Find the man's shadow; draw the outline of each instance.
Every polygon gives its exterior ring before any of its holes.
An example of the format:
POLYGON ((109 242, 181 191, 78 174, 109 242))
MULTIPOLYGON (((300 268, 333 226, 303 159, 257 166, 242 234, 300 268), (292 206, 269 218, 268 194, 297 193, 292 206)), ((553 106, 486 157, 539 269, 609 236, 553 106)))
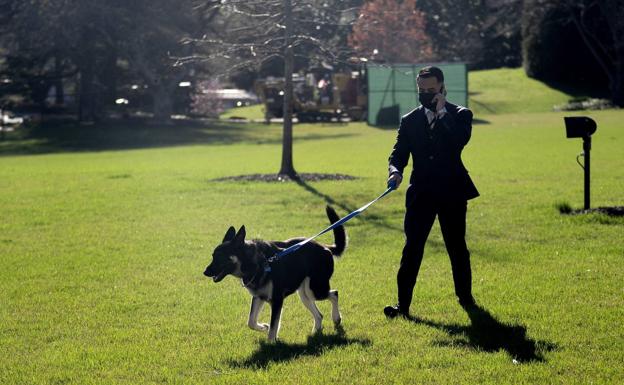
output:
POLYGON ((289 344, 281 342, 271 343, 263 340, 257 350, 248 357, 241 360, 233 360, 229 362, 229 366, 236 368, 245 368, 262 369, 273 363, 289 361, 304 356, 320 356, 329 349, 356 344, 365 347, 372 345, 370 339, 349 338, 342 327, 338 327, 336 334, 327 334, 317 333, 309 336, 306 343, 300 344, 289 344))
POLYGON ((520 363, 535 362, 545 362, 544 353, 555 350, 557 346, 552 342, 530 339, 527 335, 526 327, 518 324, 509 324, 499 321, 486 309, 477 305, 463 307, 471 321, 471 325, 446 324, 417 317, 410 316, 409 320, 418 324, 423 324, 444 331, 451 337, 452 341, 437 342, 437 344, 445 346, 465 346, 480 351, 491 353, 505 350, 512 358, 520 363))

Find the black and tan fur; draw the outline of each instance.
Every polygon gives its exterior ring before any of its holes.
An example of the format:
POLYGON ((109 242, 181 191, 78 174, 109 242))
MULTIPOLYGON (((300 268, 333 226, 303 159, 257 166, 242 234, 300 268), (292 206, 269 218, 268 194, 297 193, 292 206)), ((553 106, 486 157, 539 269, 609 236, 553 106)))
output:
MULTIPOLYGON (((285 297, 297 291, 302 302, 311 313, 314 319, 314 333, 322 329, 322 315, 316 306, 315 301, 329 299, 332 304, 332 319, 335 325, 340 325, 341 317, 338 306, 338 292, 330 289, 330 281, 334 268, 334 257, 340 256, 346 248, 346 233, 343 226, 339 226, 333 230, 335 239, 335 245, 325 245, 313 240, 296 251, 268 264, 268 259, 280 251, 304 240, 306 238, 295 238, 284 241, 245 240, 246 232, 243 225, 237 233, 233 226, 228 229, 222 242, 213 252, 213 260, 203 274, 212 278, 216 283, 229 274, 241 279, 243 284, 253 296, 248 322, 250 328, 260 331, 268 331, 269 341, 276 341, 278 333, 283 302, 285 297), (265 302, 271 303, 271 318, 270 325, 257 323, 258 316, 265 302)), ((332 224, 340 219, 332 208, 327 205, 326 212, 332 224)))

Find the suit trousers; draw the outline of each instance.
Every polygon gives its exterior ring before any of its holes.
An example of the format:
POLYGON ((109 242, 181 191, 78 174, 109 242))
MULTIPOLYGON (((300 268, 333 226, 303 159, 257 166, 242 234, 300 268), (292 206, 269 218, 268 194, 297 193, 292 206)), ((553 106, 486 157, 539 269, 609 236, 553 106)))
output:
POLYGON ((450 200, 440 199, 430 194, 420 193, 407 206, 404 222, 406 241, 403 249, 401 262, 397 277, 399 307, 408 310, 411 303, 414 288, 423 256, 425 244, 436 217, 438 218, 446 249, 450 258, 456 295, 460 299, 471 298, 471 277, 470 254, 465 241, 467 200, 450 200))

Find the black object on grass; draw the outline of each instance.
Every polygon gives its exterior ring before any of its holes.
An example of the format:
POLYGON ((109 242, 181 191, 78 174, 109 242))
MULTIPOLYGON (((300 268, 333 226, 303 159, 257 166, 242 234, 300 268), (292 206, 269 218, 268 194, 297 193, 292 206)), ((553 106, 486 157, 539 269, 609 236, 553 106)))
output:
POLYGON ((581 116, 579 117, 564 117, 567 138, 583 138, 583 152, 577 156, 577 163, 584 169, 584 209, 586 210, 590 209, 590 161, 591 139, 591 135, 595 133, 597 129, 596 121, 588 117, 581 116), (578 159, 580 156, 584 156, 584 165, 579 162, 578 159))

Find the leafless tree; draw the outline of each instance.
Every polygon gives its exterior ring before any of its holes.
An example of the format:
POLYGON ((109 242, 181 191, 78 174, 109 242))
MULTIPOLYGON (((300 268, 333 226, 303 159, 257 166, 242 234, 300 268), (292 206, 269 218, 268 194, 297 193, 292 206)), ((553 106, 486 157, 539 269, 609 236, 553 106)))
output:
POLYGON ((303 57, 310 61, 324 62, 337 62, 346 59, 346 45, 335 44, 336 32, 350 27, 356 15, 353 5, 362 1, 316 0, 213 0, 200 2, 196 8, 212 21, 202 39, 187 39, 186 43, 195 44, 201 51, 193 56, 178 58, 178 64, 205 62, 210 62, 221 66, 220 75, 231 75, 243 69, 257 68, 276 60, 283 63, 284 82, 282 159, 279 174, 295 178, 297 174, 294 167, 292 145, 293 139, 292 128, 293 74, 295 57, 303 57))

